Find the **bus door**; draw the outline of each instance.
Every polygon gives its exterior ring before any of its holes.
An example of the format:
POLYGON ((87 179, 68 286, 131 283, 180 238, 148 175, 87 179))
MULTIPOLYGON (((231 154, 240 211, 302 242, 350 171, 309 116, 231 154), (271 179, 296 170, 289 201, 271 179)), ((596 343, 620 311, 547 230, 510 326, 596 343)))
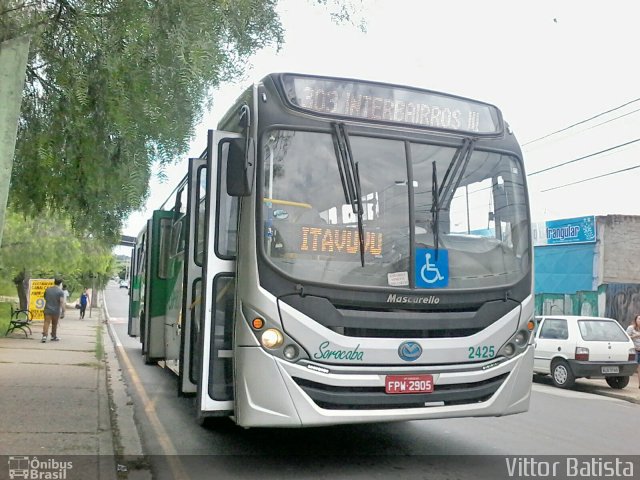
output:
POLYGON ((151 255, 151 240, 152 230, 151 228, 152 222, 150 218, 145 225, 144 231, 141 235, 142 250, 143 254, 140 258, 140 269, 139 273, 140 279, 140 300, 138 314, 138 328, 139 340, 142 346, 142 353, 144 356, 145 346, 146 326, 148 322, 147 313, 148 311, 147 302, 150 292, 149 293, 150 284, 148 276, 150 271, 151 255))
POLYGON ((140 331, 141 291, 141 272, 145 271, 143 267, 145 255, 146 230, 138 236, 132 251, 130 270, 129 301, 128 326, 128 335, 132 337, 139 337, 140 331))
POLYGON ((229 196, 226 187, 226 160, 229 147, 228 140, 242 138, 240 134, 218 131, 208 131, 207 156, 209 161, 205 215, 206 225, 203 283, 202 288, 203 304, 201 320, 201 337, 198 344, 201 352, 198 395, 199 417, 231 415, 233 411, 233 354, 232 339, 235 301, 235 268, 238 216, 238 198, 229 196))
POLYGON ((170 275, 169 268, 169 257, 168 253, 170 244, 174 212, 157 210, 153 212, 151 223, 148 229, 148 259, 145 280, 144 324, 142 340, 142 352, 146 364, 154 363, 165 358, 165 318, 167 303, 167 281, 170 275))
POLYGON ((173 221, 170 242, 168 249, 164 254, 167 259, 167 281, 164 343, 165 341, 165 357, 164 366, 179 375, 180 352, 183 323, 184 272, 186 227, 188 222, 187 206, 188 187, 184 181, 178 186, 173 199, 173 221))
POLYGON ((205 223, 205 205, 207 189, 207 160, 203 158, 190 158, 189 163, 187 185, 187 204, 185 241, 183 293, 182 298, 182 326, 180 343, 179 380, 179 394, 195 394, 197 390, 198 363, 195 359, 202 300, 202 268, 204 261, 205 223))

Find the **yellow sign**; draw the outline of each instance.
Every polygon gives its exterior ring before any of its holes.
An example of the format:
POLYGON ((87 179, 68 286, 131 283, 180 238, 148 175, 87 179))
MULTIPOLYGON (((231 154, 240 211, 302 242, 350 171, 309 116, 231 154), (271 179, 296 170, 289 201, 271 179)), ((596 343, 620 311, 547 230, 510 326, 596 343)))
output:
POLYGON ((32 320, 44 320, 44 310, 45 304, 44 293, 47 288, 54 285, 54 279, 29 279, 29 309, 32 315, 32 320))

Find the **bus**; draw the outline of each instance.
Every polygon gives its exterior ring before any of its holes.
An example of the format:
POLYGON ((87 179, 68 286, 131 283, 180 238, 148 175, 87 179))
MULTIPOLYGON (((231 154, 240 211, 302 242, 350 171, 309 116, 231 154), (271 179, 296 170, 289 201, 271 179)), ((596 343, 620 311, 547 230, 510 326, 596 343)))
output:
POLYGON ((485 102, 419 88, 353 79, 274 72, 247 89, 208 135, 206 147, 200 157, 190 159, 185 177, 160 209, 154 212, 138 238, 133 257, 129 334, 140 337, 145 362, 159 364, 177 374, 177 394, 194 396, 195 415, 201 423, 226 416, 242 427, 295 427, 477 416, 503 416, 528 410, 533 366, 533 315, 531 223, 523 157, 520 146, 498 108, 485 102))

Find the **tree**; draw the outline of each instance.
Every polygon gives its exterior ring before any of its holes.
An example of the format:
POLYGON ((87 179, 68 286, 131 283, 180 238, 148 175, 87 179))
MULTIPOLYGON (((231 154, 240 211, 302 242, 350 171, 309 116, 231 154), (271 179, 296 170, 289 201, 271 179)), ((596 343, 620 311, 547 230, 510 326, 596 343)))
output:
POLYGON ((33 34, 10 196, 11 205, 29 214, 48 208, 69 215, 74 227, 113 240, 117 237, 122 222, 129 212, 142 206, 146 196, 152 164, 168 162, 184 154, 193 130, 207 104, 207 92, 221 81, 238 74, 242 63, 251 52, 271 42, 281 43, 282 33, 274 10, 275 2, 246 0, 213 2, 205 0, 142 1, 136 0, 104 1, 45 0, 40 2, 13 1, 0 13, 2 38, 27 33, 33 34))
POLYGON ((20 302, 21 308, 27 308, 27 300, 26 293, 29 279, 33 277, 47 278, 62 277, 72 291, 84 286, 90 286, 92 276, 102 279, 107 279, 114 267, 114 262, 109 245, 94 237, 78 238, 77 232, 71 230, 69 222, 56 216, 44 214, 35 219, 29 219, 10 211, 8 211, 3 243, 0 249, 0 275, 4 278, 10 278, 16 286, 20 302))
MULTIPOLYGON (((269 44, 280 45, 284 36, 275 8, 278 0, 0 0, 0 41, 24 34, 32 34, 32 41, 9 200, 14 209, 32 216, 44 210, 67 215, 76 232, 88 232, 114 242, 126 217, 145 203, 152 167, 176 160, 185 153, 193 131, 209 101, 208 93, 222 81, 237 78, 251 53, 269 44)), ((315 0, 320 5, 338 7, 333 16, 340 21, 349 20, 349 4, 338 0, 315 0)))

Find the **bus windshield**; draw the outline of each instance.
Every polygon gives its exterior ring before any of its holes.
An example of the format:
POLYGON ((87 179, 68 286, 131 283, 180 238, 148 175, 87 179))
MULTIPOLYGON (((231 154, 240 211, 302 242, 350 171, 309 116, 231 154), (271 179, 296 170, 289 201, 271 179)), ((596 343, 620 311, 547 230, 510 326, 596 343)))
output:
POLYGON ((516 282, 529 272, 530 237, 524 174, 516 157, 505 154, 466 148, 467 142, 458 147, 409 142, 350 134, 348 140, 354 165, 359 177, 359 202, 349 202, 345 193, 346 186, 334 134, 291 130, 272 130, 266 134, 262 156, 262 236, 265 255, 276 267, 289 276, 302 281, 369 287, 426 288, 415 280, 415 255, 422 248, 448 253, 448 276, 446 288, 457 289, 505 286, 516 282), (464 162, 464 168, 459 168, 454 177, 455 166, 464 162), (365 241, 360 242, 360 230, 365 241))

